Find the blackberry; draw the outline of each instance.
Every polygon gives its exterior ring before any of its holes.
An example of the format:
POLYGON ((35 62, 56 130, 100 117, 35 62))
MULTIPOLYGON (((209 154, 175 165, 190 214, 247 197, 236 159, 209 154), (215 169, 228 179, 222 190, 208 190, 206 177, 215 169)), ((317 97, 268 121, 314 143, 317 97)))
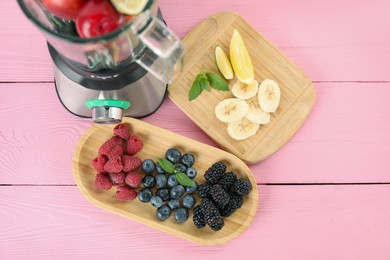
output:
POLYGON ((226 170, 226 165, 221 162, 216 162, 206 171, 204 177, 207 182, 211 184, 213 184, 217 183, 220 178, 222 177, 226 170))
POLYGON ((210 185, 206 183, 202 184, 201 184, 197 186, 197 190, 200 197, 201 198, 206 198, 209 194, 211 189, 211 185, 210 185))
POLYGON ((211 190, 210 191, 210 195, 212 199, 219 208, 223 208, 228 204, 230 199, 230 195, 224 190, 220 184, 216 184, 214 185, 213 185, 211 190))
POLYGON ((232 193, 234 194, 231 194, 229 203, 222 209, 220 211, 221 216, 223 217, 227 217, 231 215, 232 214, 243 205, 243 197, 240 195, 236 193, 232 193))
POLYGON ((194 206, 193 213, 193 221, 195 226, 199 229, 200 229, 206 226, 206 222, 203 214, 199 205, 195 207, 194 206))
POLYGON ((200 206, 206 222, 210 227, 212 230, 216 231, 220 230, 224 226, 224 222, 217 208, 213 203, 212 201, 206 198, 201 201, 201 202, 200 206))
POLYGON ((252 188, 252 186, 249 180, 247 179, 238 179, 233 185, 236 192, 237 193, 240 195, 245 196, 243 195, 248 195, 252 188))
POLYGON ((218 182, 226 192, 230 192, 231 188, 234 184, 236 182, 237 178, 236 174, 232 171, 230 172, 225 173, 222 177, 218 182))

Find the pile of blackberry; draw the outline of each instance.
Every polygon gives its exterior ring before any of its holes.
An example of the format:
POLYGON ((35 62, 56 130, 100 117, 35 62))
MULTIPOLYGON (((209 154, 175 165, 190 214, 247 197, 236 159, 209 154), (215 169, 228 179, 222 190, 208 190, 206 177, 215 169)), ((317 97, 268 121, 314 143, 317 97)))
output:
MULTIPOLYGON (((168 219, 171 215, 173 213, 175 221, 181 223, 187 220, 189 216, 189 210, 193 208, 196 203, 195 195, 197 188, 197 183, 195 181, 195 187, 187 186, 182 186, 178 181, 175 174, 167 173, 159 164, 151 159, 145 159, 142 163, 141 167, 144 173, 146 174, 142 181, 143 188, 139 191, 138 196, 139 201, 146 203, 150 203, 153 207, 157 208, 156 212, 156 216, 159 220, 164 221, 168 219)), ((182 155, 180 151, 176 148, 171 148, 166 151, 165 158, 172 163, 177 170, 186 174, 191 179, 195 179, 197 172, 193 166, 195 162, 195 158, 193 154, 187 153, 182 155)))
POLYGON ((197 191, 201 200, 200 205, 195 206, 193 212, 193 222, 198 229, 205 227, 207 224, 213 231, 218 231, 222 229, 224 225, 224 218, 229 216, 242 206, 244 201, 244 196, 248 195, 252 188, 250 181, 244 178, 238 179, 235 173, 231 171, 226 173, 226 165, 221 162, 216 162, 206 171, 204 176, 205 180, 205 183, 198 185, 197 191))

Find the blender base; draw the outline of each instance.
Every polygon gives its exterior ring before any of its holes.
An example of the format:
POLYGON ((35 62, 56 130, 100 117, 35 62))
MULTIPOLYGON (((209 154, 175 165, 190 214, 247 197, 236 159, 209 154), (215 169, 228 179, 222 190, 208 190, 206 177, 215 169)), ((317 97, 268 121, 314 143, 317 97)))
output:
MULTIPOLYGON (((86 88, 80 84, 75 82, 70 79, 59 70, 54 62, 55 82, 55 86, 58 98, 64 107, 71 113, 79 117, 92 118, 92 111, 86 107, 85 102, 87 100, 98 99, 106 99, 125 100, 130 102, 131 104, 129 108, 123 112, 123 116, 139 118, 145 117, 150 115, 157 111, 162 104, 167 94, 167 85, 159 80, 151 74, 147 73, 136 81, 125 86, 119 89, 107 90, 99 90, 86 88)), ((107 84, 115 84, 115 81, 110 80, 107 84)))

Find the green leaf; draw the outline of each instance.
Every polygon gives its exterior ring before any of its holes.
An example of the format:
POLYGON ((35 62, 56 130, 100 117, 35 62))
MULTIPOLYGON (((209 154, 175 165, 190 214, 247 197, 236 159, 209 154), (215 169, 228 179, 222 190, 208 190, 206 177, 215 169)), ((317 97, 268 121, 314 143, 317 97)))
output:
POLYGON ((199 80, 199 84, 203 90, 211 91, 210 90, 211 88, 208 82, 208 81, 207 77, 202 74, 200 74, 201 76, 199 80))
POLYGON ((202 85, 201 86, 200 82, 204 76, 202 74, 198 74, 195 79, 189 92, 188 97, 190 101, 191 101, 195 99, 200 95, 203 90, 202 85))
POLYGON ((174 165, 169 161, 165 159, 159 158, 158 161, 159 165, 167 172, 170 173, 174 173, 174 165))
POLYGON ((195 187, 195 184, 193 180, 188 177, 185 173, 181 172, 177 172, 176 175, 176 177, 179 183, 184 186, 188 186, 195 187))
POLYGON ((226 81, 222 78, 216 74, 208 72, 206 72, 206 74, 207 78, 210 83, 210 85, 214 88, 218 90, 227 91, 229 91, 229 87, 226 81))

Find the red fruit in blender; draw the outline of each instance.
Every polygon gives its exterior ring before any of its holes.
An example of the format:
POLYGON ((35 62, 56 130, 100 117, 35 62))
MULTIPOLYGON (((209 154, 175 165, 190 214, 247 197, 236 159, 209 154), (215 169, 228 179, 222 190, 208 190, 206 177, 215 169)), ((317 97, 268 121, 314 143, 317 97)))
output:
POLYGON ((49 11, 54 15, 60 18, 70 20, 76 19, 83 7, 88 1, 89 0, 70 0, 72 1, 66 0, 42 0, 42 3, 48 11, 49 11))
POLYGON ((117 29, 126 21, 125 16, 117 12, 116 10, 112 5, 109 0, 89 0, 84 6, 75 21, 77 31, 80 37, 84 38, 88 38, 97 37, 114 31, 117 29))

